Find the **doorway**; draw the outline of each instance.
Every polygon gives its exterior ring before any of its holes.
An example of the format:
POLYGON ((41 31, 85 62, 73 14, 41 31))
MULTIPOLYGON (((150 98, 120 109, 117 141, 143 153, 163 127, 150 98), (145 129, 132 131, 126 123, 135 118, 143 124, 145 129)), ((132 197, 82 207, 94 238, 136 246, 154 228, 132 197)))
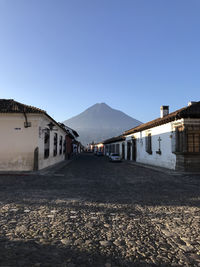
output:
POLYGON ((132 140, 132 160, 135 161, 136 161, 136 155, 137 157, 136 153, 137 149, 136 151, 136 140, 134 137, 132 140))
POLYGON ((131 142, 127 142, 127 160, 130 160, 131 152, 131 142))
POLYGON ((122 143, 122 157, 123 161, 125 157, 125 145, 126 144, 122 143))

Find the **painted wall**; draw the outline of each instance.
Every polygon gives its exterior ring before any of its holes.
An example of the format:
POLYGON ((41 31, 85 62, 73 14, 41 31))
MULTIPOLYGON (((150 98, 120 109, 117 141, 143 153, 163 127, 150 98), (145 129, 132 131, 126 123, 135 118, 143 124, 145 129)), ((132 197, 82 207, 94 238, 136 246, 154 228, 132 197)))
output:
MULTIPOLYGON (((174 124, 171 122, 166 124, 149 129, 145 131, 139 132, 132 135, 130 135, 126 137, 126 141, 130 140, 133 136, 136 138, 136 154, 137 152, 136 161, 138 162, 153 165, 167 168, 171 169, 175 169, 176 165, 176 156, 173 152, 173 141, 174 136, 173 134, 174 128, 174 124), (146 150, 145 140, 148 133, 151 133, 152 137, 152 154, 149 154, 146 150), (160 144, 160 148, 161 154, 158 153, 159 149, 159 143, 158 139, 161 138, 160 144)), ((178 124, 182 123, 181 119, 180 121, 177 121, 174 123, 178 124)), ((132 160, 132 156, 131 154, 131 158, 132 160)))
POLYGON ((62 147, 62 153, 60 156, 59 149, 59 139, 61 135, 64 142, 65 138, 65 132, 60 128, 56 126, 55 129, 58 136, 58 151, 57 156, 53 156, 53 136, 54 130, 50 132, 50 155, 46 160, 44 157, 44 130, 47 126, 47 125, 51 120, 43 114, 27 114, 27 120, 31 123, 31 127, 25 128, 24 125, 25 119, 23 114, 0 114, 0 171, 29 171, 33 170, 34 166, 34 151, 38 146, 38 168, 41 169, 62 161, 66 158, 63 152, 64 143, 62 147))
MULTIPOLYGON (((176 153, 174 153, 176 148, 176 142, 175 131, 176 127, 183 126, 192 126, 199 134, 200 119, 181 119, 175 121, 164 124, 150 129, 132 134, 126 136, 125 142, 119 142, 120 146, 120 154, 122 157, 122 143, 124 143, 125 153, 125 160, 127 160, 128 142, 131 142, 130 156, 130 160, 133 160, 132 150, 132 139, 135 138, 136 142, 136 162, 157 166, 163 167, 171 169, 177 169, 177 163, 181 164, 182 170, 191 170, 195 169, 199 170, 199 160, 200 156, 199 154, 191 153, 184 154, 180 156, 176 153), (152 148, 152 152, 151 154, 146 151, 146 136, 151 132, 152 148), (159 139, 161 139, 160 144, 160 149, 161 153, 159 153, 159 139)), ((118 142, 106 145, 108 151, 109 146, 116 145, 118 142)))
POLYGON ((106 144, 104 148, 104 154, 107 156, 109 156, 110 153, 118 153, 117 149, 117 145, 119 145, 119 154, 122 155, 122 141, 118 141, 120 142, 110 143, 112 144, 106 144))
POLYGON ((34 150, 37 146, 38 126, 38 120, 37 116, 33 115, 27 115, 28 119, 28 122, 31 122, 31 127, 27 128, 24 127, 25 118, 23 114, 0 114, 0 171, 11 171, 15 170, 20 171, 25 170, 25 171, 33 169, 34 161, 34 150))
POLYGON ((50 131, 50 147, 49 156, 48 158, 44 158, 44 145, 45 129, 47 126, 51 121, 49 118, 42 114, 39 119, 37 136, 38 136, 39 157, 39 169, 42 169, 62 161, 65 159, 65 155, 63 152, 63 142, 62 145, 62 154, 59 153, 59 144, 60 136, 62 136, 62 139, 64 143, 65 137, 65 133, 60 127, 56 126, 54 126, 52 131, 50 131), (54 147, 54 133, 57 133, 58 137, 57 148, 57 155, 55 156, 53 155, 54 147))

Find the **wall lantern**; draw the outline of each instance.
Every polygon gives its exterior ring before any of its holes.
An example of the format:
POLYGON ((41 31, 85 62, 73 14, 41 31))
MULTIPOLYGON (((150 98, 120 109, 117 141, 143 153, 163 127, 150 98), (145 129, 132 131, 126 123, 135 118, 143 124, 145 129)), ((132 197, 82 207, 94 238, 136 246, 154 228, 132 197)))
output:
POLYGON ((56 125, 51 122, 48 124, 46 125, 48 125, 50 130, 52 131, 54 126, 56 125))

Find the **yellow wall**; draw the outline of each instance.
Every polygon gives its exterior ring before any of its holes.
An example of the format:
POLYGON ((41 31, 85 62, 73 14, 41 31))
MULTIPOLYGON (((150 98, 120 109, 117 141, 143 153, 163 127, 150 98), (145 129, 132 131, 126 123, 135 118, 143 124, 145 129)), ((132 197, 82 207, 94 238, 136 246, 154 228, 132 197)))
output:
POLYGON ((52 120, 44 114, 27 114, 28 122, 31 122, 31 127, 25 128, 24 125, 25 119, 23 114, 0 114, 0 171, 29 171, 33 170, 34 164, 34 151, 38 146, 39 152, 39 160, 38 164, 39 170, 49 166, 62 161, 66 158, 63 152, 60 156, 59 151, 59 137, 63 135, 63 143, 65 138, 65 133, 60 127, 56 126, 54 128, 50 133, 50 155, 46 160, 44 157, 44 130, 52 120), (54 132, 58 133, 58 152, 57 156, 53 157, 53 140, 54 132))
POLYGON ((28 121, 32 124, 30 128, 25 128, 24 125, 25 119, 23 114, 0 114, 0 170, 19 170, 17 171, 26 170, 32 170, 33 168, 34 150, 37 145, 38 121, 38 117, 33 115, 28 115, 28 121))

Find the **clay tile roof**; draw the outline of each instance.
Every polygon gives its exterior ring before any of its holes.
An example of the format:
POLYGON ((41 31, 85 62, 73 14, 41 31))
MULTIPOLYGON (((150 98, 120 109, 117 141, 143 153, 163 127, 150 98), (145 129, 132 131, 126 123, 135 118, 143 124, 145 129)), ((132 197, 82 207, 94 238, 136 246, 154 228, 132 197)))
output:
POLYGON ((175 120, 183 118, 200 118, 200 101, 191 105, 180 109, 167 115, 162 118, 158 118, 149 122, 142 124, 136 127, 131 129, 124 132, 124 136, 125 135, 133 133, 138 132, 152 128, 175 120))
POLYGON ((26 105, 16 101, 12 99, 0 99, 0 113, 25 113, 23 112, 30 113, 46 113, 46 111, 40 109, 35 107, 26 105))
POLYGON ((72 135, 74 139, 74 136, 79 137, 79 134, 77 133, 78 132, 68 126, 62 123, 59 123, 59 125, 63 127, 64 129, 65 127, 65 129, 69 134, 69 128, 71 130, 74 135, 75 136, 72 135))
POLYGON ((0 113, 28 113, 43 114, 53 121, 55 124, 56 125, 60 127, 60 128, 66 132, 67 132, 65 128, 56 121, 49 115, 48 116, 47 112, 41 109, 31 106, 23 104, 12 99, 0 99, 0 113))

